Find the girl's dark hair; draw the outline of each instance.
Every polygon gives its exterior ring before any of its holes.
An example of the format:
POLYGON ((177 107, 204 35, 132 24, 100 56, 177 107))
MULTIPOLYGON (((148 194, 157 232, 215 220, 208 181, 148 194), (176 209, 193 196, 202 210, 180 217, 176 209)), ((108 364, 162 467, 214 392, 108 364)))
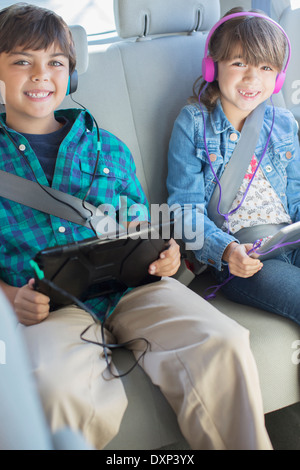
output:
MULTIPOLYGON (((274 24, 269 21, 259 17, 245 16, 241 16, 229 20, 218 27, 211 37, 209 44, 209 54, 216 63, 220 61, 228 60, 232 60, 232 55, 236 48, 240 48, 243 59, 250 65, 258 66, 261 63, 266 63, 270 65, 280 72, 283 68, 286 54, 287 41, 282 31, 274 24)), ((220 96, 220 91, 217 79, 216 80, 207 86, 206 90, 201 96, 201 101, 210 112, 215 106, 217 101, 220 96)), ((194 94, 190 101, 194 102, 199 100, 199 94, 206 83, 200 76, 195 83, 193 90, 194 94)), ((225 16, 235 13, 246 11, 242 8, 238 7, 229 11, 225 16)), ((265 14, 257 10, 250 10, 253 12, 265 14)))
POLYGON ((4 52, 8 53, 16 49, 16 48, 38 50, 46 49, 54 43, 60 46, 63 53, 69 57, 69 64, 70 74, 74 71, 76 64, 76 56, 73 38, 71 33, 67 25, 62 18, 52 11, 36 6, 24 3, 16 3, 0 11, 0 53, 4 52))

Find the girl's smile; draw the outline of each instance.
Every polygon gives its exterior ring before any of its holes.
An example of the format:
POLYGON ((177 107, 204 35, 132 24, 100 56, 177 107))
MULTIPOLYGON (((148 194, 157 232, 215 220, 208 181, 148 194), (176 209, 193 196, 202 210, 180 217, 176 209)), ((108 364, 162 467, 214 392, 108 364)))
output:
POLYGON ((262 92, 258 91, 249 91, 239 90, 239 93, 246 99, 254 99, 262 92))

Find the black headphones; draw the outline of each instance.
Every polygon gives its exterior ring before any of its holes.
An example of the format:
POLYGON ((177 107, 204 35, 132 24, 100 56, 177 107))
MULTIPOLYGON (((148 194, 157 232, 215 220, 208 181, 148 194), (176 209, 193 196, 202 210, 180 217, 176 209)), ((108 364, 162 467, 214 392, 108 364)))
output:
POLYGON ((78 83, 78 73, 76 69, 75 69, 69 77, 67 89, 66 94, 67 95, 74 93, 77 89, 78 83))

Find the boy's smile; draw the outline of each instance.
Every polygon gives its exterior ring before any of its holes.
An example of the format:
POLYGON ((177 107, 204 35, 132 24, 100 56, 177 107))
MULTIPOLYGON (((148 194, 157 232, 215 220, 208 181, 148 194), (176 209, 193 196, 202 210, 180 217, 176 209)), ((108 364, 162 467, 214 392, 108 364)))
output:
POLYGON ((49 98, 54 93, 51 91, 47 91, 38 89, 36 90, 32 90, 24 93, 30 98, 30 99, 36 101, 40 101, 49 98))
POLYGON ((7 125, 20 132, 37 134, 40 133, 49 133, 55 131, 59 126, 54 117, 54 111, 61 103, 66 93, 69 75, 69 62, 68 57, 54 44, 46 50, 18 50, 0 54, 0 78, 5 84, 6 119, 7 125))

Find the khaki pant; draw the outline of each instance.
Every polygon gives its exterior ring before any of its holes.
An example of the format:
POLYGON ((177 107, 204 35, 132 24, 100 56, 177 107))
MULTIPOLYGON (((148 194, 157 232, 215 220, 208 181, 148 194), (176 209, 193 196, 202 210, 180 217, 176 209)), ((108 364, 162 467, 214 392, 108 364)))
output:
MULTIPOLYGON (((199 296, 175 280, 167 278, 159 282, 135 289, 122 298, 114 312, 107 321, 108 341, 114 340, 120 343, 144 337, 151 345, 140 363, 155 384, 159 386, 176 413, 181 430, 192 449, 270 449, 271 445, 264 424, 264 418, 257 370, 249 345, 248 331, 218 311, 199 296)), ((47 417, 53 431, 67 425, 80 430, 97 449, 103 448, 117 433, 127 402, 121 379, 104 380, 102 375, 107 367, 100 347, 80 340, 79 334, 93 321, 87 313, 74 306, 53 312, 43 323, 29 327, 22 327, 29 346, 34 369, 47 417)), ((101 342, 100 327, 96 326, 89 330, 87 336, 101 342)), ((137 358, 145 348, 145 341, 135 341, 132 345, 137 358)))

